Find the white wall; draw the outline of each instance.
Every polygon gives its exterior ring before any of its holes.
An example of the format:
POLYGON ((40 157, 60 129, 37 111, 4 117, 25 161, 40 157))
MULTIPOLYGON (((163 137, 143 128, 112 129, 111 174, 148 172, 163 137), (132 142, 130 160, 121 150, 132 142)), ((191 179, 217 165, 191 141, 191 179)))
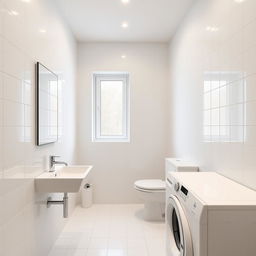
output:
POLYGON ((256 0, 241 1, 227 0, 198 0, 195 5, 178 30, 170 45, 170 71, 169 102, 170 119, 169 132, 169 155, 188 158, 198 161, 203 171, 217 171, 244 184, 256 189, 256 120, 255 116, 256 104, 256 12, 256 0), (213 87, 218 84, 216 88, 206 94, 207 89, 204 85, 210 80, 213 87), (229 92, 230 96, 225 96, 225 92, 229 92))
MULTIPOLYGON (((50 154, 57 154, 70 163, 74 162, 75 150, 75 106, 76 44, 72 36, 58 15, 51 1, 43 0, 24 1, 16 0, 1 0, 0 6, 0 133, 0 255, 7 256, 46 256, 49 250, 63 226, 62 210, 60 206, 46 208, 46 199, 48 195, 44 194, 40 195, 34 191, 34 178, 47 168, 47 159, 50 154), (63 135, 58 143, 39 147, 35 147, 35 64, 37 60, 41 62, 59 75, 62 81, 63 93, 61 98, 63 103, 63 110, 61 114, 63 121, 63 135), (42 29, 47 31, 42 33, 42 29)), ((71 209, 75 201, 71 200, 71 209)))
POLYGON ((81 164, 92 164, 94 167, 91 179, 94 187, 94 200, 98 203, 117 203, 138 202, 138 198, 133 189, 133 184, 137 179, 158 178, 163 178, 164 174, 164 159, 166 152, 167 100, 166 96, 167 82, 167 44, 135 44, 118 43, 114 44, 108 43, 91 43, 89 44, 80 44, 78 48, 78 71, 79 87, 78 116, 78 162, 81 164), (125 71, 130 73, 131 103, 131 143, 96 143, 91 141, 92 111, 92 73, 96 71, 125 71), (127 55, 126 59, 120 58, 123 54, 127 55))

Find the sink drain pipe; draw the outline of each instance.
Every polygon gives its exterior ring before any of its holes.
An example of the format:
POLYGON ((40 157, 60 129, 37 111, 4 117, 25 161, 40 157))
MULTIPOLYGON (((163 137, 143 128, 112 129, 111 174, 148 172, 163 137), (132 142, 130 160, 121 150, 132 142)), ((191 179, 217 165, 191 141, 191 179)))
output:
POLYGON ((52 204, 53 205, 63 205, 63 218, 68 218, 68 193, 64 193, 63 200, 51 200, 51 197, 48 197, 47 202, 47 208, 50 208, 52 204))

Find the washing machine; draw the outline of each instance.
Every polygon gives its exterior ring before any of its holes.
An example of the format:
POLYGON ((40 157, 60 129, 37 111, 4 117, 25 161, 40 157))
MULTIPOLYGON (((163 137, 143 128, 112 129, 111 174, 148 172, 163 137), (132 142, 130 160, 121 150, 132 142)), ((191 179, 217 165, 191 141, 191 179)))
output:
POLYGON ((225 177, 213 172, 195 172, 191 173, 185 172, 172 172, 167 175, 167 183, 166 226, 166 244, 167 256, 252 256, 256 255, 256 192, 225 177))

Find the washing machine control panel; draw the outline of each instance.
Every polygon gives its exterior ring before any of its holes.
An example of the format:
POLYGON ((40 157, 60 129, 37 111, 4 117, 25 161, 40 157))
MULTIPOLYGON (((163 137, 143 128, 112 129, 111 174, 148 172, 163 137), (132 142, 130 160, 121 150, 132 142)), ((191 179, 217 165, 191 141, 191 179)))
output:
POLYGON ((183 198, 183 199, 185 202, 189 194, 189 192, 187 188, 179 182, 175 180, 170 180, 172 179, 167 178, 167 183, 170 187, 172 189, 178 194, 179 194, 180 197, 183 198))
POLYGON ((179 196, 185 201, 189 198, 189 192, 187 188, 182 185, 180 185, 180 191, 178 191, 179 196))
POLYGON ((182 193, 186 196, 188 195, 188 190, 183 186, 181 186, 181 189, 180 189, 182 193))

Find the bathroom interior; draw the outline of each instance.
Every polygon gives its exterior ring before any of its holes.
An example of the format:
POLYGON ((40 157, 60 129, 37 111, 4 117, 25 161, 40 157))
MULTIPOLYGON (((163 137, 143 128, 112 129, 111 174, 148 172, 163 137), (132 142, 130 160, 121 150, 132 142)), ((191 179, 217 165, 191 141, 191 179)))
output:
POLYGON ((0 0, 0 256, 245 256, 256 256, 256 38, 256 0, 250 0, 5 0, 0 0))

